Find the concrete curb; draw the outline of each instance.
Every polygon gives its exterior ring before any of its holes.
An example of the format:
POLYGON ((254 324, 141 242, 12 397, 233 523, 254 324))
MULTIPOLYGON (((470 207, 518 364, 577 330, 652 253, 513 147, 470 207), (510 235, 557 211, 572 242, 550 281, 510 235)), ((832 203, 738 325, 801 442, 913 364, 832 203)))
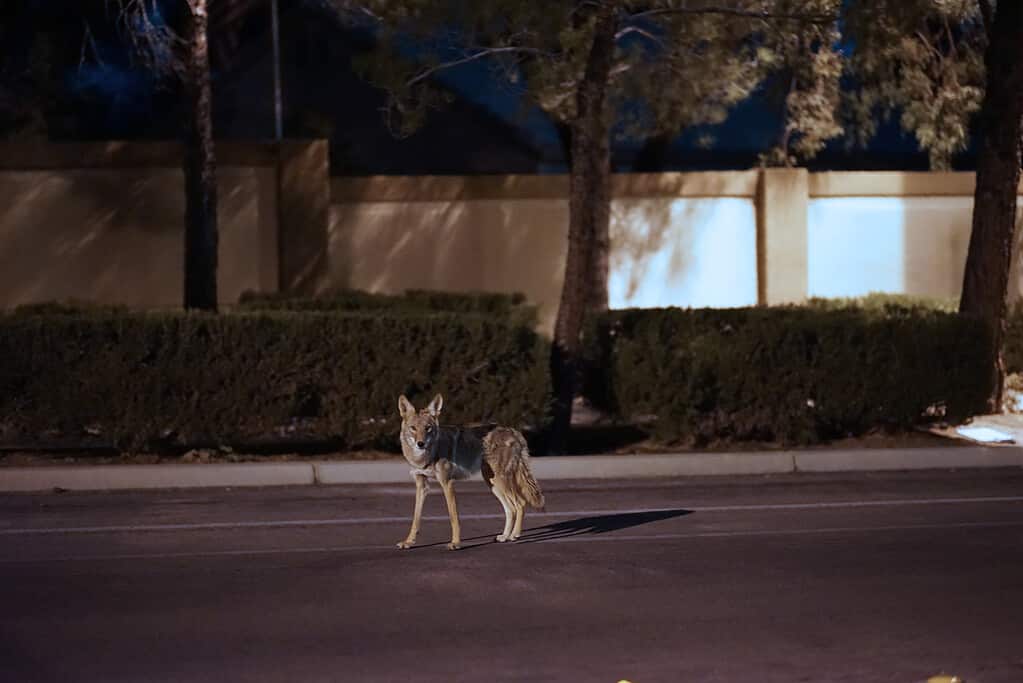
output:
MULTIPOLYGON (((758 475, 803 472, 836 472, 1023 467, 1023 447, 945 447, 939 448, 826 450, 542 457, 532 459, 538 480, 647 478, 671 476, 758 475)), ((410 481, 409 467, 403 460, 381 461, 207 464, 93 465, 22 467, 0 467, 0 492, 46 491, 56 488, 71 490, 94 490, 330 484, 406 483, 410 481)))
POLYGON ((308 463, 241 463, 237 464, 104 465, 18 467, 0 468, 0 491, 16 492, 50 490, 57 488, 72 490, 92 490, 258 486, 315 484, 313 470, 308 463))
POLYGON ((1011 467, 1023 467, 1023 448, 1013 447, 947 447, 934 449, 871 449, 843 451, 793 451, 794 470, 800 472, 830 472, 974 468, 1011 467))
POLYGON ((782 473, 792 472, 792 458, 790 453, 782 451, 769 452, 650 454, 615 456, 582 456, 551 458, 536 458, 532 460, 536 476, 541 482, 545 479, 587 478, 644 478, 668 476, 747 475, 782 473))

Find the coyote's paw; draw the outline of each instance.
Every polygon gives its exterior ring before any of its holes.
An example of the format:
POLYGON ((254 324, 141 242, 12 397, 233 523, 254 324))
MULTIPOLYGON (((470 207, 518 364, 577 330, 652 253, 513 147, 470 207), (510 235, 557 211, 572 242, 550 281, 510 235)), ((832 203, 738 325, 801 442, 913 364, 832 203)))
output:
POLYGON ((515 534, 513 533, 507 538, 512 541, 516 541, 520 539, 520 534, 515 534))
POLYGON ((447 549, 450 550, 457 550, 461 548, 461 546, 460 542, 452 542, 447 545, 447 549))
POLYGON ((415 545, 415 540, 406 539, 406 540, 400 542, 396 544, 396 547, 400 549, 406 549, 410 548, 415 545))
POLYGON ((508 540, 509 536, 502 533, 502 534, 496 536, 495 538, 496 542, 502 543, 508 540))

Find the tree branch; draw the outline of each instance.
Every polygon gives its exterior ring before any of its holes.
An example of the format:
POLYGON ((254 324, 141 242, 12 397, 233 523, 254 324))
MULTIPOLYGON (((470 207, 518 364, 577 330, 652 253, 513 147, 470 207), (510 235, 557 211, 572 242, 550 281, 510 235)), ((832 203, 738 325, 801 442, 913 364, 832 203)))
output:
POLYGON ((631 20, 648 17, 664 15, 717 15, 759 19, 765 21, 796 21, 814 24, 830 24, 838 19, 837 15, 813 14, 774 13, 766 11, 742 10, 744 9, 710 6, 687 7, 652 9, 633 14, 628 18, 631 20))
POLYGON ((411 86, 429 77, 436 72, 471 62, 498 54, 507 53, 538 54, 543 55, 548 54, 541 49, 516 46, 505 46, 507 47, 485 48, 463 58, 440 63, 429 68, 406 81, 406 86, 411 86))
MULTIPOLYGON (((160 20, 158 0, 107 0, 107 5, 116 7, 119 13, 117 19, 121 26, 121 32, 128 38, 137 54, 146 65, 158 72, 172 73, 180 77, 184 66, 182 60, 174 53, 184 45, 185 39, 160 20)), ((196 11, 191 0, 185 2, 190 12, 196 11)))
POLYGON ((650 32, 635 26, 631 26, 619 30, 615 35, 615 41, 630 33, 636 33, 645 37, 660 46, 664 47, 664 42, 659 38, 650 32))

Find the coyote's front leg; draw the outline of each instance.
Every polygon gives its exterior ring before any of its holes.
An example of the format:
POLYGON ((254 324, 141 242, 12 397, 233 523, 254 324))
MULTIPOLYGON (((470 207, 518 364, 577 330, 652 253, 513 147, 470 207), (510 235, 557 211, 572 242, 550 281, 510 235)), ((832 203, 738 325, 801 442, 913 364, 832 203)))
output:
POLYGON ((441 486, 444 493, 451 525, 452 533, 452 538, 447 547, 450 550, 456 550, 461 547, 460 530, 460 524, 457 509, 454 487, 454 479, 451 478, 451 465, 446 461, 440 461, 436 470, 438 475, 437 479, 441 486))
POLYGON ((414 545, 419 531, 423 506, 427 491, 427 479, 425 475, 419 474, 415 474, 415 480, 416 488, 414 512, 412 523, 409 533, 405 540, 397 544, 397 548, 406 549, 414 545))

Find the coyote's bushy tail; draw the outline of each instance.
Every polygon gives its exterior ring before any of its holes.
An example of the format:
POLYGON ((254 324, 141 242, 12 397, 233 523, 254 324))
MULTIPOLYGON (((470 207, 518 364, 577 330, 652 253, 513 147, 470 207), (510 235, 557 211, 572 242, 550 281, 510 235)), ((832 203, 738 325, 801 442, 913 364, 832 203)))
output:
POLYGON ((541 510, 545 508, 545 498, 531 470, 529 453, 527 443, 521 433, 513 429, 500 427, 488 433, 484 440, 484 456, 489 466, 503 481, 511 489, 509 493, 519 501, 541 510))
POLYGON ((528 503, 535 508, 543 511, 545 508, 545 499, 537 481, 534 477, 529 466, 528 460, 524 460, 521 467, 517 468, 515 472, 515 479, 514 484, 517 490, 528 503))

